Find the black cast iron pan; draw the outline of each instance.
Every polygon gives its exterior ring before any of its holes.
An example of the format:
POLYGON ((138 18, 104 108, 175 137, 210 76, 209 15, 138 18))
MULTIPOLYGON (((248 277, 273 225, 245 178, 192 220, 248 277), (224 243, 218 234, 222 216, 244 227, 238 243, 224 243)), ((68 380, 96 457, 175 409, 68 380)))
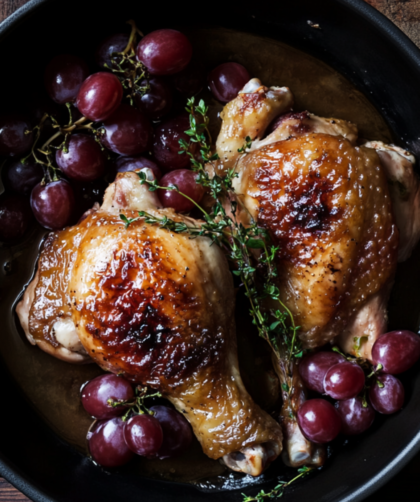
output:
MULTIPOLYGON (((140 20, 147 31, 157 28, 178 26, 193 27, 217 26, 253 33, 285 42, 322 60, 343 74, 365 94, 384 117, 397 143, 420 155, 420 138, 418 120, 420 105, 420 52, 394 25, 361 0, 308 0, 252 2, 188 2, 136 2, 125 0, 106 3, 102 0, 32 0, 0 25, 0 109, 5 110, 20 99, 42 75, 43 62, 59 48, 61 52, 83 51, 89 40, 113 31, 113 26, 133 17, 140 20), (321 29, 313 29, 308 20, 320 25, 321 29)), ((139 501, 219 501, 234 502, 242 500, 240 491, 231 490, 201 491, 190 485, 151 480, 121 471, 110 475, 102 471, 56 436, 26 402, 4 365, 0 364, 1 415, 0 444, 0 474, 34 501, 91 502, 139 501)), ((420 450, 420 371, 414 369, 405 377, 407 403, 403 412, 379 422, 373 431, 361 440, 342 445, 324 468, 290 489, 285 499, 291 502, 342 502, 362 500, 387 481, 420 450)), ((397 285, 397 292, 405 306, 406 316, 395 312, 394 321, 399 328, 417 331, 420 307, 419 275, 415 256, 401 268, 405 279, 397 285)), ((267 481, 266 485, 245 489, 248 494, 271 487, 274 481, 267 481)), ((0 286, 0 303, 3 296, 4 281, 0 286)), ((0 330, 0 336, 5 335, 6 323, 0 330)))

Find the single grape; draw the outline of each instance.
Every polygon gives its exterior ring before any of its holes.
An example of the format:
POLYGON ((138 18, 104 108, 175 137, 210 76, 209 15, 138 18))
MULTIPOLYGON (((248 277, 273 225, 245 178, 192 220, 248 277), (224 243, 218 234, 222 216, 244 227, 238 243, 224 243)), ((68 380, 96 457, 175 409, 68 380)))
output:
POLYGON ((110 36, 101 42, 96 51, 95 56, 96 63, 103 68, 112 68, 115 60, 116 53, 119 53, 124 51, 128 44, 129 39, 129 35, 124 33, 118 33, 110 36), (114 55, 114 60, 112 59, 114 55))
POLYGON ((297 416, 299 426, 304 436, 309 440, 319 444, 327 443, 335 439, 340 432, 341 428, 341 420, 337 411, 327 400, 317 398, 305 401, 299 409, 297 416))
POLYGON ((147 68, 152 75, 172 75, 184 69, 188 64, 192 56, 192 47, 188 39, 185 35, 178 31, 170 29, 160 29, 147 34, 139 43, 137 49, 137 57, 147 68))
POLYGON ((104 122, 104 133, 101 140, 104 146, 110 150, 121 155, 128 156, 137 155, 147 150, 150 144, 152 138, 153 132, 151 125, 147 117, 140 111, 124 103, 104 122))
POLYGON ((161 176, 161 172, 159 168, 155 162, 145 157, 141 156, 135 157, 119 157, 116 161, 117 172, 123 172, 134 171, 146 168, 150 168, 153 172, 156 179, 160 180, 161 176))
POLYGON ((23 197, 12 195, 5 196, 0 199, 0 241, 12 241, 21 238, 25 233, 29 227, 33 219, 28 201, 23 197))
MULTIPOLYGON (((172 91, 167 81, 160 77, 154 77, 149 79, 149 84, 150 88, 144 95, 138 94, 135 97, 136 106, 141 110, 152 120, 158 120, 168 113, 171 109, 173 100, 172 91)), ((139 84, 141 85, 145 85, 145 80, 139 84)))
POLYGON ((34 161, 32 157, 31 157, 24 162, 23 164, 21 160, 15 160, 7 166, 6 178, 5 181, 8 187, 13 191, 19 194, 29 196, 35 185, 42 181, 44 175, 42 165, 34 161))
POLYGON ((152 457, 156 455, 162 445, 163 439, 163 433, 162 428, 158 420, 153 416, 146 414, 132 416, 127 422, 124 429, 124 438, 127 445, 132 451, 138 455, 148 457, 152 457))
POLYGON ((248 72, 241 64, 231 62, 233 63, 225 63, 218 66, 209 73, 208 80, 210 89, 215 98, 224 103, 226 103, 234 99, 238 94, 238 93, 250 79, 250 76, 248 72))
POLYGON ((122 415, 126 410, 124 406, 113 407, 108 404, 108 400, 111 399, 114 401, 131 401, 134 397, 134 392, 130 383, 123 378, 112 374, 105 374, 97 377, 90 381, 82 388, 81 397, 82 405, 88 414, 97 419, 108 419, 122 415))
POLYGON ((32 130, 32 125, 28 117, 16 113, 11 114, 7 114, 0 117, 0 156, 14 157, 23 155, 29 151, 33 143, 34 137, 32 130))
POLYGON ((331 397, 338 400, 344 400, 354 398, 363 390, 365 382, 365 376, 361 367, 356 364, 349 362, 341 362, 331 367, 327 372, 324 378, 324 391, 331 397))
POLYGON ((155 130, 155 136, 152 149, 154 157, 160 166, 166 170, 171 170, 187 168, 190 164, 190 159, 186 153, 179 154, 180 149, 179 140, 182 139, 188 143, 190 138, 185 132, 190 129, 189 120, 184 113, 161 123, 155 130))
POLYGON ((172 79, 175 89, 183 95, 188 98, 197 94, 202 90, 206 82, 205 73, 203 65, 198 61, 192 60, 185 69, 173 76, 172 79))
POLYGON ((75 102, 80 88, 82 84, 89 75, 89 70, 85 62, 78 57, 71 55, 65 54, 57 56, 50 61, 45 71, 44 80, 45 86, 50 97, 56 102, 62 104, 69 102, 75 102))
POLYGON ((345 362, 345 358, 336 352, 318 352, 316 353, 309 354, 301 359, 298 367, 299 373, 306 387, 321 394, 324 394, 324 379, 327 372, 331 367, 339 363, 345 362))
POLYGON ((388 374, 380 374, 376 376, 376 381, 371 386, 369 390, 369 396, 371 404, 375 410, 382 414, 392 414, 400 410, 404 403, 405 392, 402 384, 398 378, 388 374))
POLYGON ((193 435, 191 427, 185 417, 175 410, 166 406, 157 405, 150 408, 150 410, 154 412, 154 416, 159 422, 163 431, 163 442, 156 455, 160 459, 172 458, 179 456, 189 448, 193 439, 193 435))
POLYGON ((384 372, 395 375, 407 371, 417 362, 420 357, 420 336, 410 331, 405 330, 401 331, 395 331, 384 334, 379 337, 374 344, 372 350, 372 359, 375 365, 381 364, 384 372))
POLYGON ((369 403, 365 403, 366 406, 363 405, 363 401, 361 397, 357 397, 337 402, 336 407, 342 422, 342 432, 347 435, 357 435, 362 433, 368 429, 373 423, 375 416, 375 412, 369 403))
POLYGON ((71 223, 75 208, 75 200, 72 188, 68 182, 64 180, 59 180, 43 185, 41 183, 35 186, 31 194, 31 206, 35 217, 41 225, 50 230, 58 230, 63 228, 71 223))
POLYGON ((118 467, 126 464, 133 458, 134 454, 127 446, 124 439, 124 428, 126 424, 120 417, 118 417, 107 420, 98 421, 87 435, 89 450, 93 460, 103 467, 118 467))
MULTIPOLYGON (((172 171, 163 176, 160 182, 160 186, 167 187, 176 185, 181 192, 189 197, 198 204, 200 202, 204 194, 204 187, 196 182, 197 174, 190 170, 181 169, 179 170, 172 171)), ((177 212, 186 212, 190 211, 195 207, 193 203, 181 194, 171 190, 159 190, 158 194, 161 202, 164 207, 171 207, 177 212)))
POLYGON ((60 149, 56 151, 56 161, 58 166, 69 178, 81 181, 92 181, 99 178, 104 174, 106 167, 106 158, 100 146, 93 136, 85 134, 75 134, 70 136, 65 149, 60 149))
POLYGON ((106 72, 100 72, 89 76, 82 84, 79 91, 76 102, 78 110, 91 121, 103 121, 112 115, 117 109, 121 103, 123 95, 123 90, 121 82, 114 74, 106 72))

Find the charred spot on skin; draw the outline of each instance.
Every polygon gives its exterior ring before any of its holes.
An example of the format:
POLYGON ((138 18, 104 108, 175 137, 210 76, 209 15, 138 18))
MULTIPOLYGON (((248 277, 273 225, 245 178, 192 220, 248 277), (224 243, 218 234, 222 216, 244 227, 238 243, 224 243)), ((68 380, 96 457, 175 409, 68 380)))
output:
MULTIPOLYGON (((201 307, 198 300, 187 285, 181 288, 177 282, 171 278, 170 269, 148 249, 143 249, 140 254, 148 259, 135 260, 139 254, 128 250, 115 251, 113 258, 101 278, 99 291, 106 293, 92 300, 90 304, 83 307, 82 316, 90 320, 86 325, 86 330, 105 347, 109 363, 128 374, 135 374, 140 381, 150 384, 175 384, 188 377, 200 368, 217 365, 224 341, 221 333, 206 333, 201 330, 197 320, 191 325, 190 320, 195 320, 201 307), (177 317, 177 310, 182 310, 181 322, 177 317), (138 284, 139 276, 143 280, 138 284)), ((143 242, 147 247, 151 244, 143 242)))
POLYGON ((259 104, 265 100, 265 94, 263 93, 245 93, 241 95, 242 99, 242 103, 239 111, 240 113, 244 113, 246 111, 255 109, 259 104))

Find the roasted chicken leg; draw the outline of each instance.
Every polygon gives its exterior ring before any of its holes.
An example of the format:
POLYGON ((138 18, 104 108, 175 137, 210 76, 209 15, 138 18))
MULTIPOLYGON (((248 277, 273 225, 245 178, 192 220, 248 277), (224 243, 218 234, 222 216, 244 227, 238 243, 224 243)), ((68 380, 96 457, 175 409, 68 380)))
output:
MULTIPOLYGON (((159 198, 142 185, 136 173, 121 173, 107 190, 102 207, 91 214, 75 227, 57 233, 45 244, 40 260, 39 278, 35 288, 35 298, 46 295, 44 277, 55 275, 61 266, 66 268, 60 286, 75 329, 86 352, 104 369, 124 376, 133 382, 159 389, 189 421, 206 454, 213 459, 223 458, 226 464, 233 469, 256 476, 281 453, 282 435, 280 426, 254 403, 244 388, 238 369, 234 316, 234 294, 232 278, 222 251, 205 237, 192 238, 187 234, 177 234, 138 219, 125 228, 120 212, 133 219, 142 209, 159 218, 165 215, 174 220, 198 227, 199 222, 159 208, 159 198), (56 253, 55 241, 67 248, 67 260, 53 262, 50 270, 46 265, 50 256, 56 253)), ((33 324, 34 310, 32 306, 29 317, 29 333, 33 324)), ((45 330, 54 325, 52 311, 45 330)))

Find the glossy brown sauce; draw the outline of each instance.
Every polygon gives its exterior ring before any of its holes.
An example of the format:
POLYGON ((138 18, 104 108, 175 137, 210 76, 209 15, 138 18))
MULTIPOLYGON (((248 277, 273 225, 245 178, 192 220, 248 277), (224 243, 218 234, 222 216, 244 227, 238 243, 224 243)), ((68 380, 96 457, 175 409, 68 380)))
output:
MULTIPOLYGON (((1 356, 25 397, 50 427, 69 444, 81 451, 85 452, 85 439, 91 420, 82 409, 79 398, 80 387, 86 381, 102 372, 96 365, 76 366, 55 359, 28 343, 17 326, 13 308, 25 285, 32 277, 40 243, 45 232, 35 227, 33 233, 22 243, 17 246, 0 248, 0 305, 3 322, 0 339, 1 356)), ((391 135, 383 119, 366 98, 343 77, 322 62, 284 44, 266 38, 230 30, 208 28, 188 30, 188 34, 194 46, 199 47, 202 59, 208 68, 229 60, 237 61, 247 67, 252 75, 261 78, 266 85, 288 85, 295 95, 297 111, 307 110, 322 116, 332 116, 352 121, 358 125, 361 136, 390 142, 391 135)), ((250 484, 251 480, 226 471, 220 463, 205 457, 197 441, 189 453, 178 459, 161 461, 138 459, 126 469, 140 475, 182 482, 203 483, 207 489, 213 486, 240 487, 241 483, 250 484)), ((273 374, 265 371, 268 360, 264 345, 254 336, 247 316, 248 306, 242 301, 237 308, 237 331, 240 361, 244 381, 254 399, 268 410, 275 406, 272 396, 276 394, 278 383, 273 374)), ((394 302, 390 312, 391 327, 401 327, 416 330, 418 326, 418 299, 420 295, 420 286, 417 280, 420 266, 420 255, 418 251, 410 260, 401 266, 394 290, 394 302)), ((218 124, 217 113, 222 109, 220 104, 205 96, 211 107, 213 134, 217 134, 218 124)), ((312 216, 308 213, 302 224, 309 225, 312 216)), ((283 469, 279 460, 279 470, 283 469)))

